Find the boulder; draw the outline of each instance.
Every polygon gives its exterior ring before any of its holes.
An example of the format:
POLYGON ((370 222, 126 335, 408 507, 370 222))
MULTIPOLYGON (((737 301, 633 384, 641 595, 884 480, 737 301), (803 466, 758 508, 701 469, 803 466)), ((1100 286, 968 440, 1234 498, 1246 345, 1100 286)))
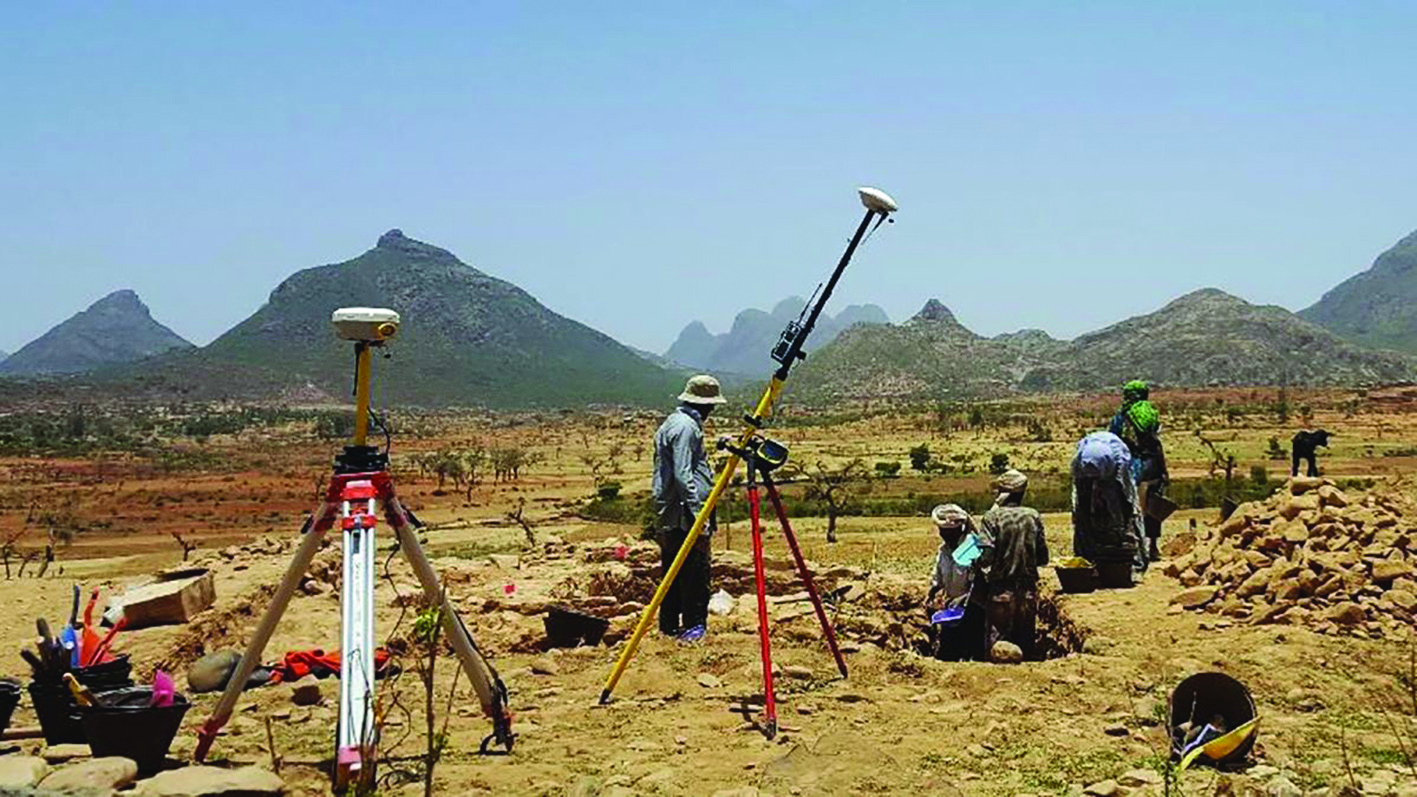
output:
POLYGON ((18 790, 34 786, 50 773, 50 766, 40 757, 23 755, 0 756, 0 791, 18 790))
POLYGON ((1329 609, 1324 615, 1325 619, 1343 625, 1352 626, 1366 621, 1367 617, 1362 607, 1355 603, 1345 602, 1329 609))
POLYGON ((990 660, 996 663, 1019 663, 1023 661, 1023 651, 1016 645, 1007 641, 1002 640, 995 643, 990 650, 990 660))
POLYGON ((58 764, 80 758, 86 758, 91 756, 91 750, 87 744, 59 744, 47 746, 41 754, 45 761, 50 764, 58 764))
POLYGON ((125 788, 136 781, 138 769, 135 761, 123 757, 102 757, 67 764, 45 777, 40 785, 42 789, 66 793, 107 795, 118 789, 125 788))
POLYGON ((1342 508, 1349 505, 1349 500, 1346 494, 1335 486, 1331 485, 1324 485, 1319 487, 1317 493, 1321 506, 1326 507, 1331 507, 1342 508))
POLYGON ((1392 604, 1401 609, 1408 612, 1417 611, 1417 593, 1405 589, 1395 588, 1386 592, 1385 596, 1392 604))
POLYGON ((1374 581, 1385 582, 1410 575, 1412 571, 1411 567, 1405 560, 1398 558, 1388 558, 1374 561, 1371 568, 1371 574, 1374 581))
POLYGON ((320 704, 323 700, 321 682, 312 675, 308 675, 291 684, 291 700, 295 705, 304 706, 311 706, 320 704))
POLYGON ((260 767, 248 766, 230 769, 207 766, 192 766, 165 771, 145 780, 139 781, 135 790, 131 793, 139 797, 238 797, 277 797, 284 793, 284 785, 278 776, 260 767))
POLYGON ((1174 596, 1169 603, 1173 605, 1179 605, 1188 609, 1201 607, 1213 600, 1219 592, 1215 587, 1199 586, 1186 589, 1174 596))
POLYGON ((1297 476, 1290 479, 1288 485, 1291 494, 1295 496, 1300 496, 1323 487, 1325 483, 1321 477, 1315 477, 1297 476))

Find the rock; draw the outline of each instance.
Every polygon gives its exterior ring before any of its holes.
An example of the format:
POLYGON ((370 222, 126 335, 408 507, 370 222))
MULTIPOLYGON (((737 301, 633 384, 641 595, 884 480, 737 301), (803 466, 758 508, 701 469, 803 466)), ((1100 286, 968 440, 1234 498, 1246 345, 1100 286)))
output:
POLYGON ((1215 598, 1218 592, 1217 587, 1199 586, 1186 589, 1174 596, 1169 603, 1173 605, 1179 605, 1186 609, 1198 608, 1205 605, 1215 598))
POLYGON ((42 758, 34 756, 16 755, 0 756, 0 790, 21 789, 34 786, 50 773, 50 767, 42 758))
POLYGON ((1105 780, 1086 786, 1083 790, 1083 794, 1089 797, 1116 797, 1121 794, 1121 790, 1117 782, 1113 780, 1105 780))
POLYGON ((760 797, 760 792, 756 787, 750 786, 745 786, 736 788, 716 790, 712 793, 711 797, 760 797))
POLYGON ((115 790, 124 788, 136 781, 138 769, 135 761, 121 757, 102 757, 65 765, 44 778, 40 785, 43 789, 69 793, 87 794, 92 793, 107 795, 115 790))
POLYGON ((284 792, 284 785, 278 776, 257 766, 248 766, 230 769, 207 766, 192 766, 165 771, 145 780, 139 781, 133 794, 138 797, 277 797, 284 792))
POLYGON ((1347 495, 1336 487, 1331 485, 1324 485, 1319 488, 1317 492, 1321 506, 1329 506, 1341 508, 1348 506, 1349 502, 1347 495))
POLYGON ((1023 652, 1018 646, 1010 642, 1004 640, 1000 640, 993 645, 990 651, 990 660, 996 663, 1019 663, 1023 661, 1023 652))
POLYGON ((48 746, 42 751, 41 755, 47 763, 56 764, 79 758, 86 758, 91 756, 91 750, 87 744, 58 744, 48 746))
POLYGON ((530 669, 533 674, 547 676, 555 676, 560 674, 560 669, 554 660, 546 657, 542 657, 532 662, 530 669))
POLYGON ((782 673, 785 677, 803 680, 807 680, 813 678, 813 673, 811 669, 807 667, 799 665, 788 665, 782 668, 782 673))
POLYGON ((1386 593, 1385 596, 1391 603, 1399 608, 1409 612, 1417 611, 1417 595, 1413 592, 1403 589, 1394 588, 1386 593))
POLYGON ((290 701, 298 706, 317 706, 324 701, 325 695, 320 689, 320 680, 312 675, 308 675, 290 685, 290 701))
POLYGON ((1343 625, 1355 625, 1366 621, 1366 614, 1360 605, 1349 602, 1345 602, 1329 609, 1324 615, 1325 619, 1343 625))
POLYGON ((716 676, 710 673, 700 673, 697 678, 699 685, 707 689, 716 689, 722 686, 721 680, 716 676))
POLYGON ((1385 582, 1410 575, 1412 571, 1410 565, 1403 559, 1380 559, 1373 562, 1371 572, 1374 581, 1385 582))
POLYGON ((199 659, 188 668, 187 678, 189 690, 196 693, 212 692, 223 689, 240 661, 242 654, 235 650, 221 650, 209 654, 199 659))
POLYGON ((1134 769, 1120 776, 1117 781, 1120 786, 1127 788, 1137 788, 1164 784, 1164 779, 1154 771, 1146 769, 1134 769))
POLYGON ((518 568, 520 563, 520 557, 512 554, 490 554, 487 559, 491 565, 500 569, 507 570, 514 570, 518 568))
POLYGON ((1288 485, 1292 495, 1297 496, 1303 495, 1313 490, 1321 489, 1324 485, 1324 480, 1320 477, 1306 477, 1300 476, 1291 478, 1288 485))
POLYGON ((1269 797, 1303 797, 1304 792, 1285 777, 1281 776, 1272 780, 1267 784, 1265 794, 1269 797))
POLYGON ((1124 724, 1118 723, 1114 723, 1104 727, 1104 733, 1109 736, 1120 737, 1130 736, 1130 730, 1124 724))

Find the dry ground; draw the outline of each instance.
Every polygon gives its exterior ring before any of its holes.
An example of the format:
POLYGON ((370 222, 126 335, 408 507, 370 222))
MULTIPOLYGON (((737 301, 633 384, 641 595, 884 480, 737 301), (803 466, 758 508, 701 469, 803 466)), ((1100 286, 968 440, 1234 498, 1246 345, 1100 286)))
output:
MULTIPOLYGON (((1184 794, 1263 788, 1277 773, 1303 789, 1351 785, 1373 794, 1417 786, 1409 717, 1395 715, 1409 648, 1397 642, 1330 638, 1297 628, 1239 625, 1200 631, 1211 616, 1168 611, 1177 584, 1155 571, 1136 589, 1060 598, 1061 611, 1089 633, 1083 653, 1015 667, 937 663, 906 652, 859 644, 848 656, 851 677, 840 681, 807 616, 776 623, 773 638, 776 661, 810 668, 814 677, 778 682, 783 735, 769 742, 748 721, 761 692, 755 621, 746 601, 695 647, 648 636, 608 708, 595 703, 619 647, 539 653, 521 643, 538 620, 483 608, 513 584, 520 595, 546 594, 575 572, 572 562, 543 559, 504 514, 523 500, 540 542, 552 535, 580 545, 610 538, 635 539, 635 528, 580 520, 569 508, 591 493, 591 464, 580 455, 605 458, 618 445, 622 474, 601 473, 643 490, 649 457, 634 448, 652 433, 655 416, 544 419, 536 423, 466 418, 436 438, 396 443, 396 455, 476 439, 515 441, 544 453, 547 460, 513 483, 481 485, 469 500, 401 467, 400 490, 433 528, 426 538, 456 600, 510 687, 519 738, 512 756, 482 757, 475 750, 487 727, 464 683, 453 703, 450 748, 436 770, 439 794, 703 794, 749 786, 771 794, 952 793, 982 794, 1065 793, 1136 770, 1164 771, 1165 741, 1155 722, 1171 686, 1192 671, 1222 669, 1250 685, 1263 714, 1258 769, 1233 777, 1191 772, 1177 785, 1184 794), (488 564, 493 553, 524 554, 518 570, 488 564)), ((199 629, 151 628, 121 638, 145 677, 157 661, 189 659, 196 648, 241 647, 268 590, 284 569, 288 552, 247 552, 227 561, 216 550, 258 537, 290 541, 331 449, 292 433, 254 454, 232 455, 232 469, 178 474, 148 474, 135 462, 7 462, 11 496, 64 494, 88 521, 112 518, 113 526, 85 531, 44 577, 0 581, 0 635, 17 647, 30 637, 35 615, 60 619, 73 581, 114 586, 181 559, 168 531, 185 533, 218 568, 218 605, 199 629)), ((929 415, 902 414, 780 430, 798 459, 904 460, 909 447, 927 441, 935 452, 962 452, 980 467, 999 449, 1030 468, 1065 467, 1070 442, 1031 443, 1020 428, 940 432, 929 415)), ((296 793, 324 793, 320 762, 328 756, 334 724, 329 706, 293 707, 284 687, 252 691, 215 751, 228 761, 270 764, 265 722, 270 717, 283 775, 296 793)), ((936 539, 924 518, 843 518, 839 543, 825 544, 821 518, 795 521, 809 560, 862 567, 882 578, 926 579, 936 539)), ((1417 418, 1387 404, 1366 404, 1351 418, 1338 402, 1316 397, 1316 422, 1340 432, 1329 473, 1377 477, 1411 470, 1412 458, 1382 455, 1417 444, 1417 418)), ((332 595, 298 596, 267 653, 338 644, 338 603, 332 595)), ((422 742, 421 690, 411 672, 384 690, 411 711, 392 710, 385 731, 386 772, 415 769, 422 742)), ((1227 426, 1222 413, 1185 418, 1235 449, 1246 471, 1281 427, 1258 417, 1227 426)), ((406 634, 408 619, 392 600, 414 580, 397 561, 380 591, 380 634, 406 634)), ((1191 431, 1179 422, 1170 436, 1174 470, 1202 474, 1208 469, 1191 431)), ((216 699, 200 695, 172 752, 184 757, 216 699)), ((1050 543, 1058 554, 1069 551, 1067 517, 1047 516, 1050 543)), ((0 518, 0 529, 23 529, 25 502, 12 500, 0 518)), ((983 476, 921 483, 920 490, 974 489, 983 476)), ((746 549, 746 530, 736 523, 714 546, 746 549)), ((767 536, 770 556, 786 557, 779 533, 767 536)), ((1215 512, 1201 509, 1171 522, 1210 521, 1215 512)), ((443 666, 439 706, 451 685, 452 667, 443 666)), ((14 655, 0 671, 22 676, 23 663, 14 655)), ((1072 439, 1071 421, 1054 424, 1058 440, 1072 439)), ((417 793, 419 786, 388 783, 387 793, 417 793)), ((22 707, 17 724, 34 720, 22 707)))

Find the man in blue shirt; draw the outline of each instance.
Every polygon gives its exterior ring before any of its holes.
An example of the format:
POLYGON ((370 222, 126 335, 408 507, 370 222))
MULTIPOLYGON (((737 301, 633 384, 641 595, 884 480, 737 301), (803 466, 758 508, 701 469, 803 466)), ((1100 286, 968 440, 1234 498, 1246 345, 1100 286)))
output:
MULTIPOLYGON (((712 486, 713 476, 704 447, 702 423, 716 405, 725 403, 718 381, 713 376, 697 375, 690 378, 678 399, 680 403, 657 430, 654 440, 653 492, 657 517, 663 572, 667 572, 686 538, 712 486)), ((673 583, 669 587, 660 608, 659 623, 661 632, 688 642, 698 641, 705 634, 708 611, 710 567, 710 538, 714 523, 706 525, 673 583)))

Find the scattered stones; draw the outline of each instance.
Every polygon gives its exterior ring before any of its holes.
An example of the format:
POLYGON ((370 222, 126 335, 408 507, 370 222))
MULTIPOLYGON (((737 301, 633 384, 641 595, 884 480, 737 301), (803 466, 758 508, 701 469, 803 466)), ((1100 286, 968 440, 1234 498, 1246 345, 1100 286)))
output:
POLYGON ((1083 794, 1089 797, 1118 797, 1122 792, 1117 782, 1113 780, 1105 780, 1086 786, 1083 790, 1083 794))
POLYGON ((534 675, 551 676, 555 676, 560 674, 560 669, 554 660, 544 657, 532 662, 530 669, 534 675))
POLYGON ((1019 663, 1023 661, 1023 652, 1018 646, 1010 642, 1004 640, 1000 640, 993 645, 990 651, 990 660, 996 663, 1019 663))
POLYGON ((1192 609, 1201 607, 1213 600, 1218 592, 1216 587, 1198 586, 1184 590, 1171 599, 1171 604, 1180 606, 1187 609, 1192 609))
POLYGON ((50 766, 41 758, 36 756, 9 755, 0 757, 0 790, 21 789, 34 786, 50 773, 50 766))
POLYGON ((45 761, 50 764, 58 764, 80 758, 87 758, 91 756, 91 750, 87 744, 59 744, 47 746, 41 754, 45 761))
POLYGON ((1118 723, 1114 723, 1104 727, 1104 733, 1109 736, 1118 737, 1125 737, 1130 735, 1130 730, 1124 724, 1118 723))
POLYGON ((722 681, 716 676, 710 673, 700 673, 697 678, 697 681, 701 687, 708 689, 716 689, 722 687, 722 681))
POLYGON ((291 702, 299 706, 311 706, 320 704, 323 700, 323 695, 320 681, 312 675, 307 675, 291 685, 291 702))
POLYGON ((1134 769, 1124 774, 1117 779, 1118 785, 1131 789, 1164 784, 1163 778, 1155 771, 1144 769, 1134 769))
POLYGON ((284 785, 278 776, 260 767, 248 766, 231 769, 207 766, 192 766, 163 772, 139 782, 133 794, 142 797, 224 797, 238 794, 242 797, 277 797, 284 792, 284 785))
POLYGON ((807 680, 813 678, 813 673, 811 669, 807 667, 799 665, 788 665, 783 667, 782 673, 785 677, 802 680, 807 680))
POLYGON ((138 769, 135 761, 121 757, 102 757, 67 764, 44 778, 40 785, 43 789, 60 792, 85 794, 92 793, 108 794, 115 790, 125 788, 136 781, 138 769))

